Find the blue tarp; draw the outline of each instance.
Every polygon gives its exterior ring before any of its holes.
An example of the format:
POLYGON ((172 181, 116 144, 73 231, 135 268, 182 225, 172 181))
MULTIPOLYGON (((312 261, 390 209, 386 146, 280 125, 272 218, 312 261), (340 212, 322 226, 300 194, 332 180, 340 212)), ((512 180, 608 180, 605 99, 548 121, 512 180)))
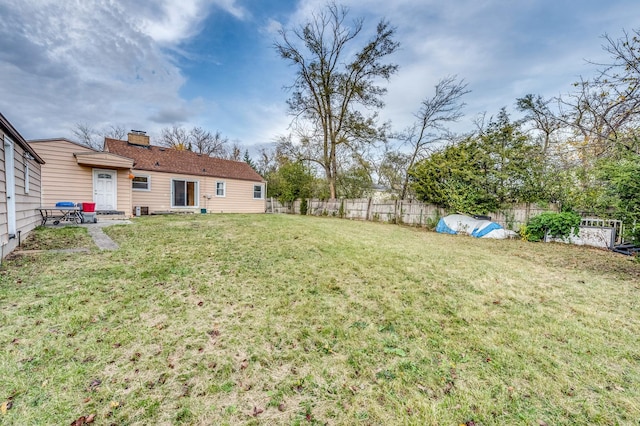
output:
POLYGON ((444 218, 441 218, 438 223, 435 229, 437 233, 456 234, 457 234, 457 231, 449 227, 445 221, 444 218))
POLYGON ((477 219, 464 215, 455 214, 444 217, 440 219, 436 227, 436 232, 450 234, 456 234, 461 233, 470 235, 477 238, 507 238, 515 233, 511 231, 504 230, 503 226, 489 220, 477 219))
MULTIPOLYGON (((491 222, 491 223, 481 228, 475 228, 471 234, 473 236, 477 238, 480 238, 485 236, 491 232, 492 231, 498 229, 503 229, 503 227, 495 222, 491 222)), ((484 222, 486 221, 481 221, 484 222)))

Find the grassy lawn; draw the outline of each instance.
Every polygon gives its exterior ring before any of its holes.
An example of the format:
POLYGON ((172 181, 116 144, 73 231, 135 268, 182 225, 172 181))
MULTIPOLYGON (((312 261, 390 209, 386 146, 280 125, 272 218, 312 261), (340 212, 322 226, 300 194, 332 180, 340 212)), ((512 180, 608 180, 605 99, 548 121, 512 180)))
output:
MULTIPOLYGON (((347 424, 378 425, 404 424, 479 425, 638 424, 640 412, 640 263, 607 252, 557 244, 483 240, 439 234, 411 228, 334 219, 278 215, 195 215, 139 218, 132 225, 104 228, 121 247, 115 252, 47 253, 18 257, 3 263, 0 275, 0 402, 1 425, 66 424, 93 413, 97 425, 203 424, 347 424)), ((40 231, 38 238, 49 239, 62 229, 40 231)))

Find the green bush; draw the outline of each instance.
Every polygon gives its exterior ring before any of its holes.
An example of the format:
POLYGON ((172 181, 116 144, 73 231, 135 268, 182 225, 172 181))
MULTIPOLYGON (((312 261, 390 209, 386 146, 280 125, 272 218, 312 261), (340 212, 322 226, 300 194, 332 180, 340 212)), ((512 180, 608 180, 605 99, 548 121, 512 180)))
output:
POLYGON ((564 238, 568 237, 572 234, 577 235, 579 227, 581 221, 581 217, 575 213, 571 212, 553 213, 555 212, 546 212, 532 218, 528 222, 526 226, 521 229, 520 233, 522 238, 526 240, 535 242, 542 241, 547 233, 552 237, 557 238, 564 238))
POLYGON ((428 217, 425 221, 425 225, 426 229, 431 230, 435 230, 435 229, 441 218, 440 212, 438 209, 433 217, 428 217))
POLYGON ((300 214, 303 215, 307 215, 308 209, 308 200, 305 198, 304 197, 301 201, 300 206, 300 214))

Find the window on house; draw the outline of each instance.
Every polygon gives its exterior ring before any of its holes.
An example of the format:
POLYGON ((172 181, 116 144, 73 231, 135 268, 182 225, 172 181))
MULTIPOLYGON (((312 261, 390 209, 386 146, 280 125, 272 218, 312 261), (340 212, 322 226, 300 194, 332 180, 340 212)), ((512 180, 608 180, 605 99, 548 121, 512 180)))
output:
POLYGON ((198 181, 180 180, 172 180, 173 187, 172 202, 172 207, 198 207, 198 181))
POLYGON ((150 176, 146 175, 136 175, 132 180, 132 188, 133 190, 144 191, 150 191, 150 176))
POLYGON ((28 194, 30 190, 30 171, 28 159, 25 159, 24 168, 24 194, 28 194))
POLYGON ((253 198, 256 199, 262 199, 263 197, 263 185, 259 184, 260 185, 254 185, 254 189, 253 191, 254 195, 253 198))
POLYGON ((216 196, 220 197, 224 197, 225 195, 225 182, 216 182, 216 196))

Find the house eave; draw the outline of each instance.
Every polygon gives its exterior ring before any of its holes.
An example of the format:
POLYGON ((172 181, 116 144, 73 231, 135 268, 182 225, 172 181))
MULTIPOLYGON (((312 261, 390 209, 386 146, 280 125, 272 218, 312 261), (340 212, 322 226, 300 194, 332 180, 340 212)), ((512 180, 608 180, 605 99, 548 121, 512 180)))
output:
POLYGON ((40 157, 24 138, 13 126, 4 116, 1 112, 0 115, 0 126, 4 132, 8 133, 10 137, 32 156, 34 160, 40 164, 45 164, 44 160, 40 157))
POLYGON ((133 166, 134 173, 136 171, 142 171, 160 173, 172 175, 195 176, 218 179, 227 179, 231 180, 252 182, 259 183, 266 183, 266 180, 262 179, 256 179, 237 177, 220 174, 211 173, 193 172, 174 170, 161 169, 161 170, 145 167, 133 166))
POLYGON ((76 159, 77 164, 83 166, 122 169, 131 169, 133 166, 134 160, 114 154, 103 152, 83 152, 73 154, 76 159))

